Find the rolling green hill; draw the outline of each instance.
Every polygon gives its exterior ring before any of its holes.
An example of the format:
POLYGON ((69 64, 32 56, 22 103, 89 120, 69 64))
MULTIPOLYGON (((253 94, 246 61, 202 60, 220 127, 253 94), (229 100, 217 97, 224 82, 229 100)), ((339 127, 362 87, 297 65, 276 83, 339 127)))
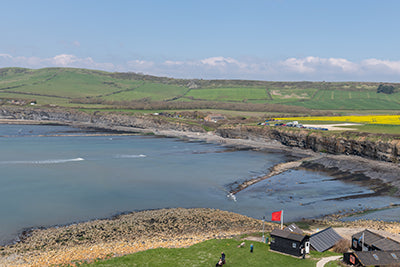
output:
POLYGON ((106 108, 130 106, 136 102, 166 102, 170 103, 186 102, 185 109, 192 103, 194 107, 198 108, 195 103, 211 102, 216 103, 247 103, 250 111, 261 105, 277 104, 281 106, 301 107, 311 110, 322 110, 395 111, 400 109, 400 84, 394 82, 395 92, 391 95, 376 92, 380 83, 362 82, 281 82, 234 80, 195 80, 176 79, 131 73, 112 73, 94 70, 65 68, 46 68, 37 70, 18 68, 2 68, 0 72, 0 97, 2 103, 25 104, 35 100, 38 105, 52 105, 72 107, 88 107, 106 108))

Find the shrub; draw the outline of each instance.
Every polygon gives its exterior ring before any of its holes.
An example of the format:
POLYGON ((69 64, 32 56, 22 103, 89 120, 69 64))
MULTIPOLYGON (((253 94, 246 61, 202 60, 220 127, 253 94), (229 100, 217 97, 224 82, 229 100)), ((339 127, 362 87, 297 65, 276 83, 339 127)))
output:
POLYGON ((394 92, 394 87, 391 85, 386 85, 380 84, 378 88, 377 89, 377 93, 393 94, 394 92))
POLYGON ((334 245, 332 250, 337 253, 344 253, 348 251, 350 247, 350 241, 346 239, 342 239, 339 241, 334 245))

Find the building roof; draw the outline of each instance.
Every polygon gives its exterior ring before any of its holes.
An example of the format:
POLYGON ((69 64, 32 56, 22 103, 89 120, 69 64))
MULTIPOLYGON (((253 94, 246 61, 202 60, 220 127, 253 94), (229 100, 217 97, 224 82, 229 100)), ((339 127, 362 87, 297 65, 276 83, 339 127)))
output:
MULTIPOLYGON (((366 229, 363 231, 355 234, 351 237, 354 239, 360 240, 361 237, 364 233, 363 241, 365 245, 370 246, 374 243, 382 239, 384 239, 384 237, 380 235, 366 229)), ((360 242, 362 242, 361 240, 360 242)))
POLYGON ((389 238, 386 238, 382 236, 372 232, 368 230, 364 230, 363 232, 357 233, 353 235, 353 238, 357 238, 355 239, 360 240, 361 237, 364 232, 364 244, 372 247, 372 246, 376 248, 377 250, 388 251, 396 250, 400 251, 400 243, 389 238))
POLYGON ((303 235, 304 233, 297 225, 293 223, 294 224, 292 224, 288 226, 283 229, 284 231, 288 231, 296 233, 301 234, 303 235))
POLYGON ((362 264, 362 265, 367 266, 376 266, 391 265, 395 265, 400 264, 400 251, 355 251, 354 254, 362 264))
POLYGON ((307 235, 304 235, 288 231, 278 229, 274 229, 270 234, 272 236, 276 236, 291 240, 297 241, 301 242, 306 236, 307 235))
POLYGON ((327 250, 334 246, 337 242, 343 239, 332 227, 329 227, 325 229, 310 236, 310 244, 313 248, 319 252, 322 252, 327 250))
POLYGON ((377 241, 372 244, 374 247, 380 250, 385 251, 397 250, 400 251, 400 243, 397 242, 391 239, 387 238, 383 238, 383 239, 377 241))

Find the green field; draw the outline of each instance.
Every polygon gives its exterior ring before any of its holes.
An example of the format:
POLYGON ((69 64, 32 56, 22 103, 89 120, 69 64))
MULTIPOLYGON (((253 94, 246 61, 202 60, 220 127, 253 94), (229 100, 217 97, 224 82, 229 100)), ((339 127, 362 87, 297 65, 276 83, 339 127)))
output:
POLYGON ((0 72, 0 100, 36 100, 38 106, 51 105, 70 107, 82 107, 93 108, 94 104, 100 108, 114 105, 119 108, 124 105, 128 106, 129 101, 163 102, 186 103, 206 102, 235 103, 247 103, 247 107, 236 108, 232 106, 229 110, 255 111, 262 111, 271 104, 281 104, 279 109, 274 112, 284 112, 284 107, 300 107, 308 109, 310 114, 313 111, 328 111, 333 110, 341 112, 363 112, 368 111, 380 113, 384 111, 394 113, 400 111, 400 84, 392 83, 395 89, 395 93, 390 95, 381 93, 375 93, 380 83, 362 82, 280 82, 234 80, 189 80, 160 77, 130 73, 111 73, 102 71, 68 68, 47 68, 34 70, 19 68, 2 68, 0 72))
POLYGON ((119 101, 136 100, 148 98, 153 101, 158 101, 169 100, 173 98, 184 94, 187 90, 189 89, 181 86, 160 84, 147 82, 142 82, 136 86, 134 89, 113 94, 101 98, 106 100, 119 101))
POLYGON ((186 95, 186 97, 201 100, 217 101, 240 102, 250 99, 267 101, 269 98, 265 88, 247 88, 215 88, 190 90, 186 95))
POLYGON ((340 255, 330 252, 320 253, 316 252, 312 252, 311 257, 314 259, 301 259, 272 252, 269 251, 269 246, 264 243, 259 242, 245 241, 246 245, 243 249, 236 246, 243 241, 232 239, 218 239, 214 240, 209 240, 192 246, 188 248, 158 248, 136 253, 121 257, 98 262, 84 266, 163 266, 215 266, 220 256, 222 251, 226 254, 226 266, 236 266, 240 267, 245 266, 299 266, 315 266, 317 260, 323 257, 335 255, 340 255), (254 243, 254 252, 250 254, 249 247, 250 243, 254 243))
POLYGON ((400 109, 400 92, 391 95, 379 94, 374 91, 341 91, 343 90, 328 91, 320 90, 315 94, 314 98, 300 102, 291 102, 285 104, 302 106, 310 109, 327 110, 350 110, 348 109, 357 110, 383 110, 400 109))

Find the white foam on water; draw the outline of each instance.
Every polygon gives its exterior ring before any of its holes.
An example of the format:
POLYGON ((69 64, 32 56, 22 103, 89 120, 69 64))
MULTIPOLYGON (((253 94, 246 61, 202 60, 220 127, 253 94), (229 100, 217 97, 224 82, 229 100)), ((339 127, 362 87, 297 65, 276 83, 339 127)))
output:
POLYGON ((232 193, 230 193, 226 196, 231 199, 235 202, 237 201, 236 196, 232 193))
POLYGON ((82 161, 86 159, 82 158, 73 158, 71 159, 51 159, 47 160, 29 161, 0 161, 0 164, 57 164, 64 163, 82 161))
POLYGON ((113 157, 118 159, 120 158, 124 159, 131 158, 142 158, 147 157, 146 155, 142 154, 137 155, 133 154, 132 155, 126 154, 122 154, 124 155, 117 155, 113 157))

